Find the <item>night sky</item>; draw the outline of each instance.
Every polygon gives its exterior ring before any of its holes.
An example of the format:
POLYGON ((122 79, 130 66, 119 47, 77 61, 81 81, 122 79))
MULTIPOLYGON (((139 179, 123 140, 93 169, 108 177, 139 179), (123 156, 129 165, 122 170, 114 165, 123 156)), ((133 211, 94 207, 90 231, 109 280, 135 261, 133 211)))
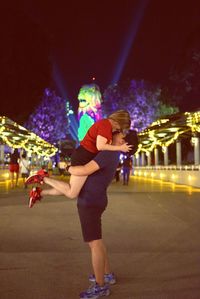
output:
MULTIPOLYGON (((23 123, 40 101, 44 88, 48 86, 56 90, 59 95, 67 97, 76 110, 78 104, 77 99, 78 91, 83 84, 92 83, 92 77, 96 78, 96 82, 102 91, 110 84, 117 80, 134 79, 143 79, 156 84, 166 85, 168 81, 170 68, 177 63, 182 53, 188 38, 200 26, 200 8, 199 1, 186 1, 136 0, 78 1, 13 1, 3 5, 1 12, 2 25, 0 30, 1 38, 1 54, 0 58, 1 70, 0 114, 5 115, 15 120, 23 123)), ((190 100, 191 108, 199 107, 199 103, 190 100)), ((189 108, 187 103, 183 103, 183 109, 189 108)))

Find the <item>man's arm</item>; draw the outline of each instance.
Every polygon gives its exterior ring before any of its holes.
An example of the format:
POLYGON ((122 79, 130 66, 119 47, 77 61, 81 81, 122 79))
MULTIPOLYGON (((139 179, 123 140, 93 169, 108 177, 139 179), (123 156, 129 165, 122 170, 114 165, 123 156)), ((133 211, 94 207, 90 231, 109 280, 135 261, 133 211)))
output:
POLYGON ((87 176, 95 172, 100 169, 99 165, 93 160, 84 165, 78 166, 70 166, 68 170, 70 174, 77 176, 87 176))

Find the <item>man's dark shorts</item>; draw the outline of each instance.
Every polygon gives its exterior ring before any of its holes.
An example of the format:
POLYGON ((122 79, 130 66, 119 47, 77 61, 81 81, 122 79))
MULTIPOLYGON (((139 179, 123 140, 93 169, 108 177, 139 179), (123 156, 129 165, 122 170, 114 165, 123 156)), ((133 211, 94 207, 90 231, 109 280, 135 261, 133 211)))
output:
POLYGON ((102 233, 101 218, 103 211, 104 213, 105 208, 93 207, 84 207, 78 206, 78 211, 81 225, 83 238, 85 242, 90 242, 90 241, 102 239, 102 233))

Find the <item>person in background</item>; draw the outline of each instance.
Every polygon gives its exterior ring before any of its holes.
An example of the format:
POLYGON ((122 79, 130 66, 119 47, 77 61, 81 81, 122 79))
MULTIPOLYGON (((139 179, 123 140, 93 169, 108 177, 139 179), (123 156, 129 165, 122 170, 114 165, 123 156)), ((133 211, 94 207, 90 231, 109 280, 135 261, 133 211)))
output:
POLYGON ((60 176, 64 176, 66 172, 67 163, 65 162, 64 158, 61 157, 59 162, 58 163, 58 167, 60 176))
POLYGON ((132 168, 133 169, 132 157, 136 152, 138 148, 139 143, 139 139, 136 130, 129 130, 129 134, 125 137, 127 143, 129 143, 133 144, 132 149, 125 155, 125 159, 124 159, 122 167, 123 175, 123 185, 128 185, 130 176, 130 172, 132 168))
POLYGON ((20 156, 18 151, 19 150, 15 148, 11 154, 10 155, 9 169, 10 173, 11 183, 11 188, 17 187, 18 186, 19 170, 19 160, 20 156))
POLYGON ((29 160, 28 160, 26 152, 24 152, 21 156, 19 164, 21 176, 22 176, 24 188, 27 188, 27 185, 25 183, 25 179, 28 178, 28 177, 30 173, 30 169, 29 160))
POLYGON ((51 159, 49 159, 47 166, 48 172, 50 177, 52 175, 53 171, 53 164, 51 159))
POLYGON ((120 176, 121 168, 122 166, 120 161, 119 163, 116 170, 115 174, 115 178, 116 182, 119 182, 120 180, 120 176))
POLYGON ((131 156, 128 155, 126 156, 125 157, 122 164, 123 178, 123 185, 128 185, 130 176, 130 172, 132 168, 132 160, 131 156))

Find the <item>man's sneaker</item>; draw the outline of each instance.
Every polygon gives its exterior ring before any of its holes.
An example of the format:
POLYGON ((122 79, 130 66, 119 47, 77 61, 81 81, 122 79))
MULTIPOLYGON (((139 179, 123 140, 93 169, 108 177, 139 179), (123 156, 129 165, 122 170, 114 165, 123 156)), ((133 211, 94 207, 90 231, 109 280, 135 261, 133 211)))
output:
MULTIPOLYGON (((116 284, 116 277, 114 273, 110 273, 108 274, 104 274, 104 279, 105 283, 109 284, 111 285, 116 284)), ((95 275, 94 274, 90 274, 89 277, 89 281, 92 282, 96 282, 95 277, 95 275)))
POLYGON ((43 184, 43 181, 44 177, 49 177, 49 175, 47 171, 43 169, 42 169, 40 170, 35 174, 30 176, 26 179, 25 185, 26 184, 43 184))
POLYGON ((32 208, 35 203, 37 200, 41 200, 42 196, 41 198, 41 191, 43 190, 38 187, 33 187, 31 191, 30 190, 29 201, 29 208, 32 208))
POLYGON ((80 295, 80 299, 97 299, 103 296, 109 296, 110 294, 110 288, 108 284, 106 284, 103 286, 102 287, 100 286, 96 283, 94 285, 89 288, 84 292, 83 291, 80 295))

